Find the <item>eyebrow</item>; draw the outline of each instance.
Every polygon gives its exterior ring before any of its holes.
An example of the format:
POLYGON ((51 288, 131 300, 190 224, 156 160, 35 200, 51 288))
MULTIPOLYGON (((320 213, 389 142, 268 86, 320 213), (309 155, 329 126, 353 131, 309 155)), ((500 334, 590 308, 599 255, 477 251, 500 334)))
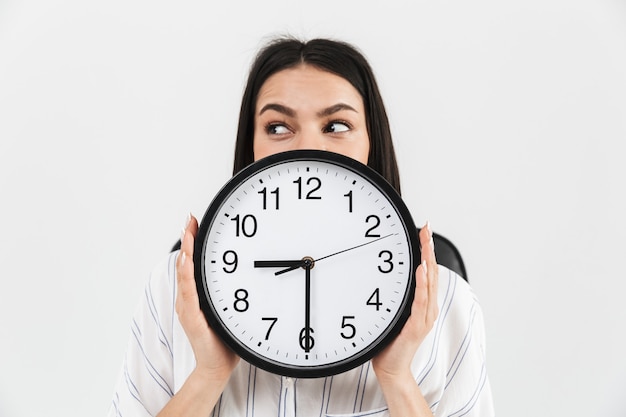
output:
POLYGON ((318 116, 321 117, 329 116, 333 114, 343 110, 347 110, 352 111, 358 113, 356 109, 349 105, 344 103, 339 103, 324 109, 317 113, 318 116))
MULTIPOLYGON (((289 117, 294 117, 297 113, 291 108, 280 104, 274 103, 267 104, 260 110, 259 115, 260 115, 269 110, 273 110, 283 114, 289 117)), ((317 114, 318 117, 323 117, 328 116, 343 110, 347 110, 352 111, 358 113, 356 109, 349 105, 344 103, 338 103, 320 111, 317 114)))
POLYGON ((286 115, 290 117, 294 117, 296 113, 295 112, 294 110, 286 106, 279 104, 274 103, 271 103, 267 104, 260 110, 259 115, 260 115, 269 110, 273 110, 286 115))

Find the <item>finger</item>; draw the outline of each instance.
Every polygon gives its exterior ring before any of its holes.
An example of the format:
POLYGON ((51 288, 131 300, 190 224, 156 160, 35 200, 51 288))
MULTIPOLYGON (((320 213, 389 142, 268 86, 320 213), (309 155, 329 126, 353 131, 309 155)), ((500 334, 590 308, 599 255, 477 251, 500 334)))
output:
POLYGON ((438 304, 437 300, 438 288, 438 269, 434 249, 434 243, 432 230, 429 222, 427 222, 420 232, 420 241, 422 248, 422 261, 426 266, 426 272, 427 288, 429 303, 426 312, 428 321, 434 322, 438 314, 438 304))
MULTIPOLYGON (((195 283, 193 262, 194 242, 198 227, 197 221, 192 215, 188 215, 185 226, 182 231, 181 238, 181 247, 177 261, 177 278, 179 299, 176 300, 186 304, 198 306, 198 297, 195 283)), ((177 307, 182 307, 182 304, 177 307)))
POLYGON ((194 246, 195 238, 197 234, 198 228, 198 224, 197 220, 193 215, 189 214, 186 220, 185 226, 182 231, 181 240, 181 252, 185 252, 189 256, 193 257, 194 246))
POLYGON ((432 230, 429 222, 428 221, 420 231, 419 236, 421 251, 421 260, 426 260, 429 264, 433 262, 436 263, 435 255, 434 250, 434 244, 432 230))
POLYGON ((429 302, 428 280, 427 275, 428 266, 424 259, 418 268, 417 267, 416 274, 416 285, 414 299, 412 309, 412 315, 417 313, 424 317, 426 316, 426 312, 428 308, 429 302))

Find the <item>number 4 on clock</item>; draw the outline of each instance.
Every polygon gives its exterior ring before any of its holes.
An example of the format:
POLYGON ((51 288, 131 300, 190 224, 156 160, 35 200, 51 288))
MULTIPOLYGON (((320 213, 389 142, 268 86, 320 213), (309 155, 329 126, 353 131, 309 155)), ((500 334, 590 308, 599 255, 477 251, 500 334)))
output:
POLYGON ((376 288, 375 290, 369 298, 366 304, 371 305, 376 307, 376 311, 379 311, 380 307, 381 305, 382 307, 382 302, 380 302, 379 289, 380 288, 376 288))

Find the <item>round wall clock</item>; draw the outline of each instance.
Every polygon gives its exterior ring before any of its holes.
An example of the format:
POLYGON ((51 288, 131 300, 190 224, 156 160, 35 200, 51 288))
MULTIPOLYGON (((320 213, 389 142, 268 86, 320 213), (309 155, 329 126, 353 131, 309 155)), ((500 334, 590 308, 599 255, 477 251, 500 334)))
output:
POLYGON ((353 159, 334 153, 312 150, 296 150, 273 155, 252 164, 237 174, 222 188, 208 208, 200 224, 194 251, 195 275, 201 307, 210 325, 229 347, 251 364, 276 374, 295 377, 314 377, 329 376, 349 370, 369 360, 396 336, 408 318, 415 288, 415 273, 420 257, 416 228, 408 210, 396 191, 375 171, 353 159))

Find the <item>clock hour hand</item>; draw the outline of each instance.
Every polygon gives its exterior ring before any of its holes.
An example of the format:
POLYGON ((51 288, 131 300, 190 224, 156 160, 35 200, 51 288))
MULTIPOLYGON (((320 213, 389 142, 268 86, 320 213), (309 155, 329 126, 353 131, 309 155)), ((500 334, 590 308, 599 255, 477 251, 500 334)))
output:
POLYGON ((290 270, 296 269, 304 265, 304 260, 258 260, 254 262, 254 268, 290 268, 290 270))

